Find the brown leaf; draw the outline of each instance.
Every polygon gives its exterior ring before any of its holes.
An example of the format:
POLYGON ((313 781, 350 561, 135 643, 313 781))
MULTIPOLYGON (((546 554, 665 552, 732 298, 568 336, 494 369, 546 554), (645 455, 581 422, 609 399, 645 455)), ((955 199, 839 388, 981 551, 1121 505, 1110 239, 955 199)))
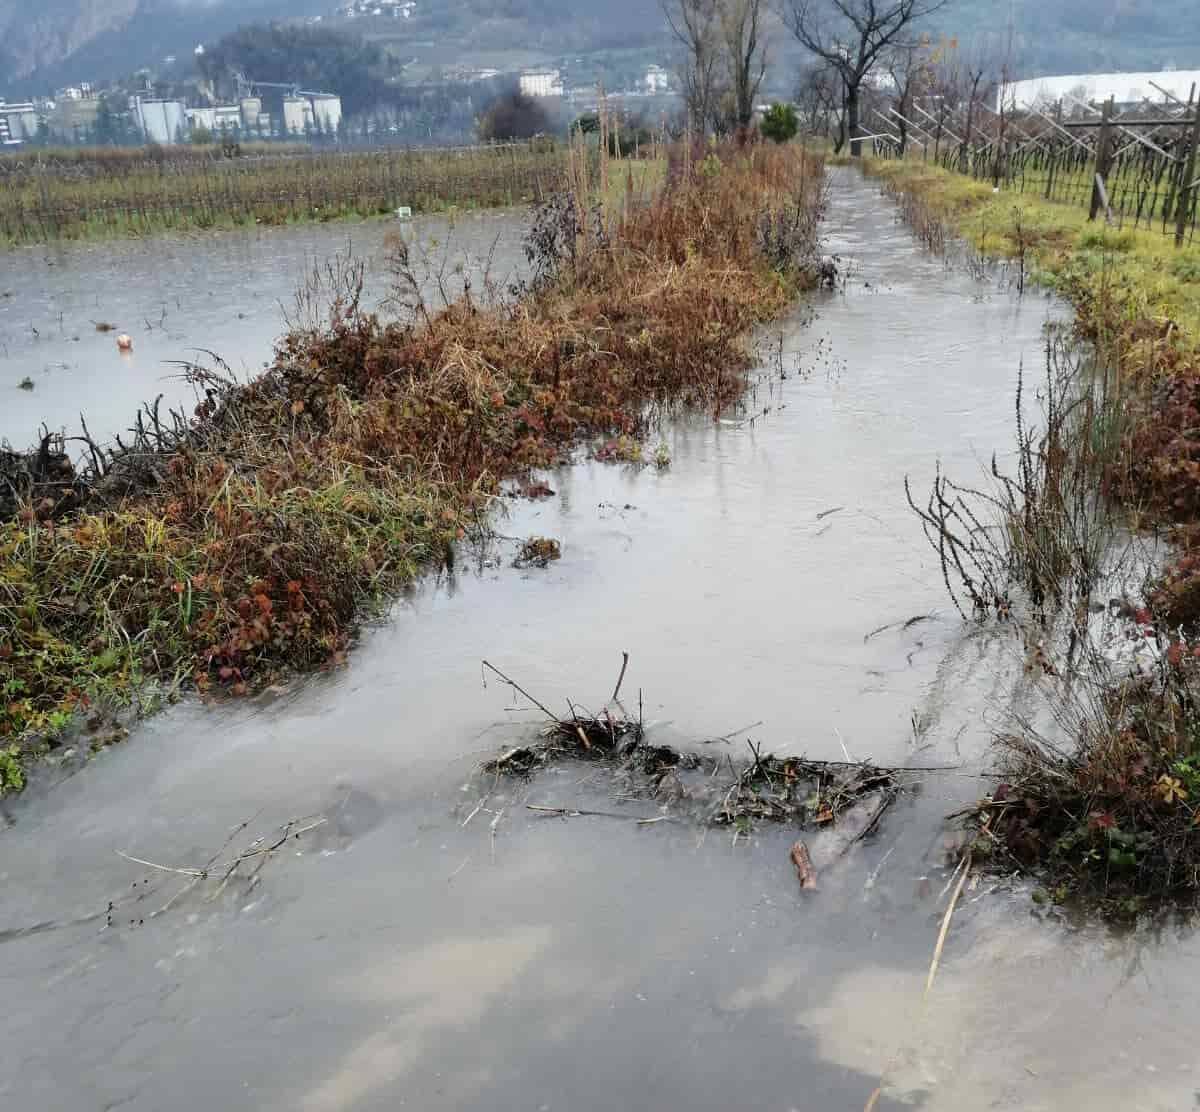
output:
POLYGON ((816 873, 813 867, 807 847, 803 841, 797 840, 790 850, 790 858, 795 868, 803 890, 817 889, 816 873))

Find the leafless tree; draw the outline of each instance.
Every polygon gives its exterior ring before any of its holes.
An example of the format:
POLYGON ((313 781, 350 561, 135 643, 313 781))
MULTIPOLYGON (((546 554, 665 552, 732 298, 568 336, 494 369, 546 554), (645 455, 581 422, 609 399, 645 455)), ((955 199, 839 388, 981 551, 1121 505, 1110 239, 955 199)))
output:
POLYGON ((718 0, 659 0, 671 32, 684 51, 679 66, 679 75, 691 126, 700 133, 707 129, 713 117, 718 98, 719 60, 721 45, 721 24, 718 0))
POLYGON ((919 96, 924 94, 930 82, 930 67, 933 55, 928 43, 922 41, 914 43, 904 43, 894 46, 888 53, 884 63, 893 85, 894 106, 896 114, 892 119, 900 142, 900 156, 904 155, 908 146, 910 120, 914 113, 913 102, 919 96))
POLYGON ((754 101, 765 74, 767 63, 767 50, 763 35, 764 18, 769 14, 763 0, 717 0, 720 24, 733 103, 735 126, 744 129, 750 125, 754 111, 754 101))
POLYGON ((944 8, 950 0, 782 0, 785 23, 802 46, 837 70, 843 82, 847 126, 850 136, 852 156, 861 156, 860 108, 863 85, 888 49, 909 39, 918 21, 944 8))
POLYGON ((846 141, 843 88, 840 74, 822 62, 816 60, 813 65, 803 70, 797 82, 795 97, 804 128, 811 133, 824 135, 833 141, 835 153, 840 153, 846 141))

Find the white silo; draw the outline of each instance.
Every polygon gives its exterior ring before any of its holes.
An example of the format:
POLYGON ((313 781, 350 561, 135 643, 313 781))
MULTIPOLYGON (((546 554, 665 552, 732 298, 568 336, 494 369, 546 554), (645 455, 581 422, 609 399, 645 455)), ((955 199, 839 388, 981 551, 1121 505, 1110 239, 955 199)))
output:
POLYGON ((321 131, 327 134, 336 133, 342 119, 342 110, 340 97, 332 94, 321 94, 312 96, 312 109, 314 124, 321 131))
POLYGON ((283 98, 283 116, 284 130, 290 134, 304 134, 312 124, 313 118, 312 104, 305 98, 297 96, 288 96, 283 98))

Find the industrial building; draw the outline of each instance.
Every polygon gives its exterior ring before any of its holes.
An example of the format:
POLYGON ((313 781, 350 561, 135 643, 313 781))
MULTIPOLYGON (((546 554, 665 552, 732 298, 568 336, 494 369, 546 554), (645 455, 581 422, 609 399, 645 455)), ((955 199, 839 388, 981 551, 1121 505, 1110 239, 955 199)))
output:
POLYGON ((997 107, 1024 109, 1057 103, 1061 99, 1066 99, 1069 108, 1071 97, 1089 103, 1100 103, 1112 98, 1117 105, 1137 106, 1144 101, 1161 103, 1170 99, 1163 91, 1186 103, 1194 86, 1200 89, 1200 70, 1166 71, 1046 76, 1003 84, 997 94, 997 107))
POLYGON ((79 89, 61 91, 52 103, 48 118, 49 129, 56 137, 70 141, 81 141, 89 137, 95 127, 99 113, 100 99, 90 95, 82 95, 79 89))
POLYGON ((326 134, 336 133, 341 122, 342 114, 340 97, 330 94, 312 95, 311 100, 314 125, 320 131, 326 134))
POLYGON ((292 135, 305 134, 313 128, 314 116, 312 101, 304 97, 293 95, 283 98, 283 123, 285 132, 292 135))
POLYGON ((38 129, 38 116, 34 105, 30 102, 6 102, 0 99, 0 143, 7 145, 15 145, 36 137, 38 129))
POLYGON ((187 137, 187 118, 183 103, 177 100, 147 99, 135 96, 133 107, 134 117, 147 142, 165 145, 176 143, 187 137))

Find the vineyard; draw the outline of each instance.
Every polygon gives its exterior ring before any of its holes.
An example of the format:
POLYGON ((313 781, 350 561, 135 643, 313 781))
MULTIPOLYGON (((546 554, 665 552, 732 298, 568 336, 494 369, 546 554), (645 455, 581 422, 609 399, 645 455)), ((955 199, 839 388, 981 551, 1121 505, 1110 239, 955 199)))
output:
POLYGON ((1145 103, 1119 112, 1110 101, 1100 108, 1074 100, 1019 111, 994 111, 980 100, 950 111, 933 104, 933 112, 913 103, 905 115, 893 108, 875 114, 884 130, 872 137, 876 154, 886 157, 901 153, 937 162, 942 168, 991 182, 996 189, 1009 189, 1087 208, 1091 218, 1103 217, 1107 224, 1155 229, 1174 238, 1177 245, 1194 241, 1200 196, 1197 148, 1200 137, 1200 107, 1193 96, 1187 104, 1168 96, 1159 104, 1145 103))
POLYGON ((452 206, 489 206, 518 203, 558 184, 564 159, 543 141, 490 147, 342 152, 245 153, 234 158, 209 149, 65 152, 42 157, 0 159, 0 240, 10 245, 126 234, 141 235, 173 230, 286 223, 388 214, 403 204, 418 213, 452 206))

